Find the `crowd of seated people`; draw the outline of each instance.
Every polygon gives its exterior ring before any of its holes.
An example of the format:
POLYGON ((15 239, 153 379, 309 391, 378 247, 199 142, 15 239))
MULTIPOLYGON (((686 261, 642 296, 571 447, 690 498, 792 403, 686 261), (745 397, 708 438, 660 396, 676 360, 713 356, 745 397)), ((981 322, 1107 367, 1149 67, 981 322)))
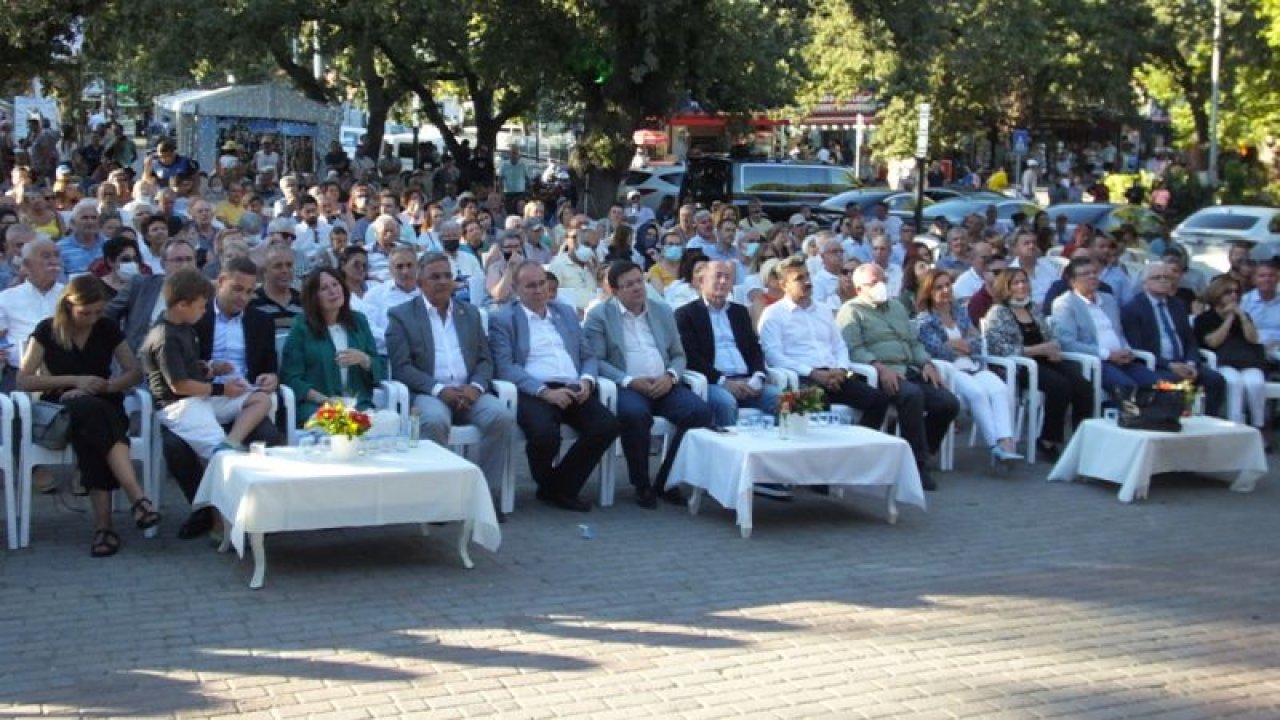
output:
MULTIPOLYGON (((964 408, 994 461, 1015 461, 1027 452, 1015 435, 1017 396, 1029 384, 1026 369, 1013 379, 986 358, 1014 356, 1033 359, 1045 412, 1035 441, 1042 456, 1056 458, 1072 429, 1094 412, 1093 388, 1071 353, 1096 357, 1107 393, 1169 380, 1194 382, 1204 388, 1207 413, 1266 427, 1265 387, 1280 329, 1277 269, 1236 257, 1232 272, 1209 281, 1189 271, 1185 251, 1166 242, 1141 270, 1122 263, 1123 241, 1085 226, 1070 235, 1046 216, 1005 226, 976 214, 955 228, 936 221, 925 234, 878 206, 865 217, 853 207, 827 228, 806 212, 772 224, 753 199, 742 214, 729 205, 682 206, 664 226, 633 197, 594 220, 565 201, 554 207, 480 186, 469 192, 394 178, 384 188, 367 181, 282 174, 274 187, 202 175, 170 154, 133 185, 116 177, 63 212, 50 208, 42 189, 22 180, 0 205, 1 390, 38 392, 71 408, 79 478, 94 506, 93 555, 111 555, 121 546, 104 506, 107 490, 124 488, 140 528, 159 522, 129 465, 121 396, 143 381, 153 399, 169 469, 190 500, 213 453, 242 451, 252 441, 283 442, 279 387, 292 389, 300 426, 325 402, 343 398, 370 409, 378 383, 390 377, 406 386, 423 438, 447 447, 452 426, 474 425, 483 438, 471 456, 493 487, 503 482, 507 449, 522 434, 538 500, 571 512, 591 509, 580 493, 592 470, 616 440, 639 507, 685 500, 668 475, 683 435, 691 429, 735 425, 742 410, 775 415, 782 387, 770 383, 770 369, 822 390, 827 402, 849 407, 863 426, 887 430, 886 413, 912 449, 925 489, 937 488, 933 467, 943 438, 964 408), (654 418, 664 418, 673 434, 654 474, 649 465, 654 418), (494 380, 512 382, 519 394, 515 412, 494 397, 494 380), (617 385, 616 406, 601 403, 601 380, 617 385), (1045 245, 1065 242, 1070 261, 1049 257, 1045 245), (706 379, 703 397, 691 390, 690 371, 706 379), (562 454, 560 426, 576 434, 562 454), (1201 349, 1217 353, 1217 371, 1207 365, 1201 349)), ((218 525, 212 511, 189 515, 178 535, 196 538, 218 525)), ((36 475, 43 490, 59 486, 44 470, 36 475)), ((770 485, 762 494, 788 498, 788 488, 770 485)))

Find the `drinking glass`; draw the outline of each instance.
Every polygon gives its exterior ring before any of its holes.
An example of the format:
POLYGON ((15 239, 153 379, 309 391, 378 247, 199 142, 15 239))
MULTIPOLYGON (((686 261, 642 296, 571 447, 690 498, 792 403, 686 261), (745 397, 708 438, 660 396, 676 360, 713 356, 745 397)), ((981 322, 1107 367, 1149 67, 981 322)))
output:
POLYGON ((298 445, 301 452, 308 455, 315 454, 317 450, 317 439, 312 433, 305 433, 299 436, 298 445))

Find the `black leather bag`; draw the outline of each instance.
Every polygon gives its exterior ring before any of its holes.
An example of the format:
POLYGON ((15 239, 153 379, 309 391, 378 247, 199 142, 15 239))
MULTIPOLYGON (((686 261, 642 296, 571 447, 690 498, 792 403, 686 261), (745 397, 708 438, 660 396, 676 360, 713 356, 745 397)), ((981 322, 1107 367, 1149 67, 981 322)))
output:
POLYGON ((32 414, 32 441, 37 444, 49 450, 60 451, 67 447, 69 440, 70 416, 66 408, 61 404, 40 400, 31 402, 32 414))
POLYGON ((1152 388, 1133 388, 1126 394, 1118 390, 1115 397, 1119 411, 1117 424, 1122 428, 1162 432, 1181 432, 1180 419, 1186 406, 1186 398, 1182 391, 1157 390, 1152 388))

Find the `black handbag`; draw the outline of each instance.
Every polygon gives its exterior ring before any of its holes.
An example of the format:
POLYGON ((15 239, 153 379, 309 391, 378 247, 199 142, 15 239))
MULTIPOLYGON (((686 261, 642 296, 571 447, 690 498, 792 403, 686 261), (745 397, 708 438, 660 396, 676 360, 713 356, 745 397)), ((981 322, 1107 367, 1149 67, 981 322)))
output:
POLYGON ((1186 407, 1186 398, 1184 392, 1173 390, 1159 390, 1152 388, 1132 388, 1126 393, 1117 389, 1115 397, 1119 409, 1118 422, 1119 427, 1130 429, 1163 432, 1181 432, 1180 419, 1186 407))
POLYGON ((31 402, 32 414, 32 438, 33 442, 51 451, 60 451, 65 449, 69 443, 70 416, 65 406, 52 402, 40 400, 31 402))

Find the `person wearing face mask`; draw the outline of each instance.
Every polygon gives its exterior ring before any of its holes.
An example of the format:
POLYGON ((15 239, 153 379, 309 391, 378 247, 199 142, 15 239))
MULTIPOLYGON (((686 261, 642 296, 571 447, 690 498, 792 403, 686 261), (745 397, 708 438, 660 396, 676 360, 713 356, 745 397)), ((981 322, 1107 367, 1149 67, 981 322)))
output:
POLYGON ((876 263, 865 263, 854 271, 853 282, 858 295, 840 308, 836 320, 852 361, 872 365, 879 375, 879 388, 896 408, 901 435, 911 446, 924 488, 932 491, 936 486, 927 469, 928 457, 939 449, 944 436, 959 411, 958 399, 943 386, 941 375, 912 327, 908 312, 900 302, 890 298, 883 270, 876 263))
POLYGON ((549 270, 558 279, 561 298, 571 302, 577 308, 582 311, 593 297, 596 287, 594 269, 596 262, 596 252, 591 243, 594 238, 593 231, 586 228, 580 228, 568 231, 562 250, 550 264, 549 270))
POLYGON ((107 299, 109 300, 128 287, 129 283, 142 272, 139 262, 140 252, 137 241, 126 235, 116 235, 103 244, 103 257, 91 266, 90 272, 100 278, 107 287, 107 299))
POLYGON ((664 232, 657 250, 659 252, 657 260, 647 273, 647 279, 651 286, 661 293, 677 280, 680 263, 684 253, 685 243, 682 235, 677 230, 673 229, 664 232))
MULTIPOLYGON (((1093 409, 1093 389, 1091 383, 1080 373, 1077 364, 1062 359, 1062 348, 1055 338, 1052 326, 1034 303, 1031 284, 1024 269, 1011 268, 1001 272, 994 282, 992 296, 994 302, 982 321, 984 348, 989 355, 1000 357, 1026 357, 1036 361, 1038 386, 1044 397, 1044 418, 1037 444, 1038 451, 1051 461, 1056 460, 1064 442, 1068 417, 1073 429, 1088 418, 1093 409)), ((1028 380, 1024 372, 1019 374, 1019 385, 1025 387, 1028 380)))
POLYGON ((478 223, 471 221, 463 224, 453 221, 447 221, 440 226, 439 232, 444 254, 449 260, 455 276, 455 291, 454 298, 459 301, 472 303, 478 307, 484 304, 486 296, 485 279, 484 271, 476 255, 463 249, 463 238, 464 224, 468 227, 478 227, 478 223))

